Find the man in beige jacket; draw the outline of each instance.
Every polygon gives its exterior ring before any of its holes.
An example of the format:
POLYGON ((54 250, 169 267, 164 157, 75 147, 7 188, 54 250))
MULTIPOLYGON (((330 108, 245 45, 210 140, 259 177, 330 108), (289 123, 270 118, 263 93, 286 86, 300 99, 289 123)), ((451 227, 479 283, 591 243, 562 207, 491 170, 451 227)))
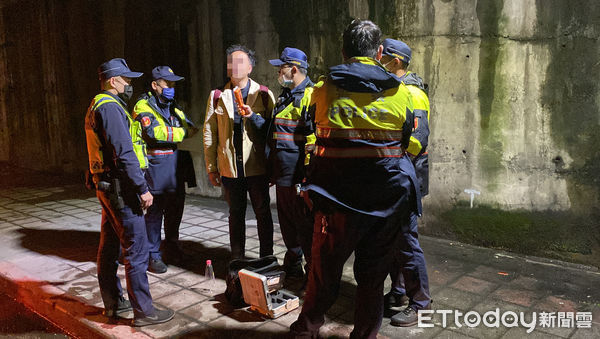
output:
POLYGON ((226 200, 229 206, 229 229, 232 258, 245 258, 245 217, 247 202, 246 197, 248 192, 256 216, 261 257, 273 254, 273 223, 270 209, 269 186, 266 171, 265 146, 267 131, 274 105, 274 96, 266 86, 260 85, 248 77, 255 63, 254 52, 242 45, 233 45, 227 49, 227 71, 229 80, 222 89, 216 89, 211 92, 208 100, 204 128, 204 142, 205 160, 210 181, 215 187, 223 184, 226 200), (232 90, 236 87, 241 89, 243 100, 241 113, 232 90))

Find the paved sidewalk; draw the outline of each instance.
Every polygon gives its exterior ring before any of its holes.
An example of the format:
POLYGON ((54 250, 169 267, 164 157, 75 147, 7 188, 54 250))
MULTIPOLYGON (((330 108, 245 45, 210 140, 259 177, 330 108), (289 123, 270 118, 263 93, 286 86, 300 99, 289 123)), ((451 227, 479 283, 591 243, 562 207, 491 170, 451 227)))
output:
MULTIPOLYGON (((94 195, 76 186, 38 188, 9 188, 0 191, 0 289, 76 336, 83 337, 144 337, 256 338, 283 336, 298 314, 298 310, 274 320, 263 318, 245 309, 232 309, 223 299, 225 269, 229 252, 227 226, 227 207, 224 201, 189 196, 180 232, 184 249, 193 260, 184 267, 170 266, 167 274, 149 274, 151 292, 156 304, 176 309, 175 319, 169 323, 137 329, 127 326, 125 322, 111 323, 101 314, 102 306, 96 276, 95 259, 99 236, 100 208, 94 195), (208 290, 204 278, 204 262, 212 258, 218 279, 217 295, 208 290)), ((528 335, 525 328, 502 326, 487 328, 483 324, 470 328, 461 317, 459 328, 454 321, 455 312, 449 315, 445 327, 440 313, 434 314, 432 328, 397 328, 389 325, 389 319, 385 319, 380 332, 380 337, 459 338, 594 338, 600 338, 600 274, 597 269, 556 261, 522 256, 423 236, 421 240, 426 256, 435 310, 477 311, 480 315, 498 308, 501 316, 508 312, 524 312, 527 322, 531 321, 532 312, 537 312, 537 328, 528 335), (553 312, 554 327, 541 327, 542 311, 553 312)), ((353 297, 355 289, 351 260, 346 264, 339 298, 328 314, 328 318, 321 334, 325 336, 347 337, 351 330, 354 311, 353 297)), ((247 249, 250 256, 258 257, 258 241, 254 216, 249 206, 248 211, 247 249)), ((277 224, 275 230, 275 252, 281 263, 285 249, 277 224)), ((290 281, 287 287, 293 291, 298 289, 299 281, 290 281)), ((120 273, 125 287, 124 271, 121 265, 120 273)), ((503 319, 511 325, 513 320, 509 317, 503 319)))

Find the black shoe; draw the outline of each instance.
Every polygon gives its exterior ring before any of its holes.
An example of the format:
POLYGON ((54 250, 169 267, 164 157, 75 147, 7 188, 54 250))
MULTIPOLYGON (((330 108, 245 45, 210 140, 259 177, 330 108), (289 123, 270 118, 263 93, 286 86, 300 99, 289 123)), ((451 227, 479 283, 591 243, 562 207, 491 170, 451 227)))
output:
POLYGON ((154 315, 141 318, 135 318, 133 321, 133 326, 139 327, 143 326, 159 324, 164 323, 169 321, 174 318, 175 312, 170 309, 163 310, 155 309, 154 315))
POLYGON ((287 279, 288 278, 302 278, 304 277, 304 273, 301 262, 300 264, 285 266, 283 268, 286 274, 287 279))
POLYGON ((104 315, 110 318, 117 318, 122 314, 133 310, 130 301, 121 296, 118 300, 115 308, 107 310, 105 309, 103 313, 104 313, 104 315))
POLYGON ((159 274, 167 272, 167 265, 160 259, 150 259, 148 267, 148 271, 154 273, 159 274))
MULTIPOLYGON (((418 322, 418 313, 412 306, 407 306, 407 307, 392 317, 390 322, 392 326, 405 327, 415 326, 418 322)), ((429 309, 429 307, 426 308, 429 309)))
POLYGON ((408 305, 410 299, 404 294, 400 295, 392 292, 390 292, 384 296, 384 310, 397 312, 401 311, 404 307, 408 305))

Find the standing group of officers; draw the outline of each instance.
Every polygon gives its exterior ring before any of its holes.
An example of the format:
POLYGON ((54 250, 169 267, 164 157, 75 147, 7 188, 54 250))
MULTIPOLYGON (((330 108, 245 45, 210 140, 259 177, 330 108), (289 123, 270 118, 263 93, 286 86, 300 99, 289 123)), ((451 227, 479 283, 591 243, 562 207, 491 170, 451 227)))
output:
MULTIPOLYGON (((427 194, 427 152, 429 105, 425 85, 417 75, 406 70, 412 56, 410 48, 400 40, 386 39, 381 44, 382 32, 372 21, 355 20, 344 30, 342 51, 344 63, 330 68, 329 74, 314 84, 306 74, 309 67, 306 54, 299 49, 286 47, 279 58, 268 62, 278 68, 278 80, 283 90, 277 101, 268 88, 249 78, 255 63, 254 52, 241 45, 234 45, 226 50, 228 83, 210 92, 203 131, 205 161, 210 183, 223 187, 229 208, 229 233, 232 258, 245 257, 245 216, 248 194, 256 216, 261 257, 273 254, 273 223, 270 210, 269 185, 276 185, 277 209, 283 239, 287 249, 283 263, 287 275, 305 277, 305 298, 301 313, 290 329, 295 337, 317 337, 326 312, 337 299, 344 262, 355 252, 354 271, 357 287, 353 338, 374 338, 380 328, 384 311, 394 312, 390 322, 397 327, 416 325, 418 310, 429 308, 431 302, 424 256, 418 241, 417 218, 421 213, 421 196, 427 194), (389 273, 393 289, 384 296, 384 281, 389 273)), ((185 194, 185 181, 190 186, 196 184, 189 154, 177 149, 177 143, 199 131, 175 102, 175 83, 183 79, 166 66, 153 68, 151 91, 141 96, 130 115, 127 104, 132 94, 131 80, 143 74, 131 71, 123 59, 112 59, 99 67, 102 92, 94 98, 86 115, 85 124, 91 175, 102 209, 101 239, 98 254, 98 278, 106 315, 114 317, 133 309, 135 326, 157 324, 173 319, 174 311, 154 308, 149 290, 146 270, 161 274, 168 269, 161 256, 161 225, 164 219, 165 231, 164 254, 177 258, 182 255, 177 242, 185 194), (117 276, 118 258, 121 251, 124 259, 129 300, 125 299, 117 276)))

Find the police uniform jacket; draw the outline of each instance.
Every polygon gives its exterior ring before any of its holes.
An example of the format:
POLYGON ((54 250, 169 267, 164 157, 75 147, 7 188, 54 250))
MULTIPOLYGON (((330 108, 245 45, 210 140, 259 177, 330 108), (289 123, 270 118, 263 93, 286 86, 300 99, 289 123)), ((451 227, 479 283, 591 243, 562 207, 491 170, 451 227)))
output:
POLYGON ((185 180, 191 186, 195 185, 195 178, 191 179, 182 175, 189 172, 186 167, 193 167, 193 163, 184 161, 185 155, 177 149, 177 145, 188 135, 188 129, 194 127, 193 122, 186 117, 182 109, 174 101, 161 103, 155 93, 146 93, 140 97, 133 110, 133 118, 140 123, 142 128, 142 135, 147 144, 147 154, 149 166, 146 172, 146 177, 152 194, 172 193, 176 191, 179 185, 180 190, 185 180))
POLYGON ((425 152, 428 144, 428 138, 430 133, 429 126, 429 117, 430 107, 429 100, 425 91, 425 86, 421 78, 416 73, 409 72, 404 76, 402 77, 402 81, 407 87, 411 95, 413 103, 414 127, 407 152, 413 156, 419 156, 425 152))
POLYGON ((405 154, 413 126, 413 105, 409 92, 398 77, 386 71, 380 63, 368 57, 354 57, 344 64, 332 67, 326 79, 315 86, 311 101, 316 127, 316 144, 307 175, 307 184, 303 189, 311 192, 311 197, 315 197, 315 208, 320 209, 319 201, 329 202, 338 207, 373 216, 387 217, 400 210, 401 206, 410 206, 420 213, 420 201, 417 197, 415 171, 410 159, 405 154))
POLYGON ((268 134, 270 138, 267 150, 270 172, 271 182, 281 186, 289 187, 301 182, 305 175, 304 169, 305 157, 305 145, 313 132, 312 122, 307 115, 310 98, 312 91, 313 84, 308 76, 306 79, 293 89, 284 88, 276 103, 268 134))
POLYGON ((92 102, 86 115, 85 122, 86 133, 90 163, 90 169, 92 173, 105 176, 115 176, 121 180, 123 187, 132 187, 139 195, 148 192, 148 186, 141 169, 140 163, 133 147, 130 129, 133 122, 126 109, 127 105, 118 97, 107 91, 102 92, 105 101, 99 106, 96 98, 103 97, 99 94, 92 102), (91 161, 97 159, 102 161, 91 161))
POLYGON ((414 126, 409 145, 407 151, 413 159, 420 188, 421 196, 428 195, 429 179, 428 155, 426 150, 428 145, 428 139, 430 132, 429 125, 430 105, 425 86, 421 78, 415 73, 409 72, 401 79, 411 94, 414 108, 414 126))

